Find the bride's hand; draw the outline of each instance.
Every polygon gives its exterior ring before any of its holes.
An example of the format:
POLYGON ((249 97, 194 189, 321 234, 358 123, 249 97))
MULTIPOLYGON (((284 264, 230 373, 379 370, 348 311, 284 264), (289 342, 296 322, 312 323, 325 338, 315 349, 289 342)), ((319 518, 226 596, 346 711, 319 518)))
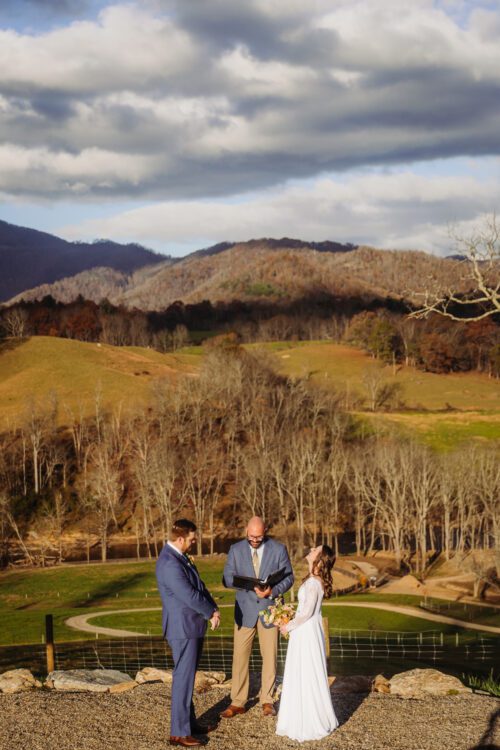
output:
POLYGON ((281 635, 285 636, 288 632, 286 623, 279 626, 279 627, 281 635))

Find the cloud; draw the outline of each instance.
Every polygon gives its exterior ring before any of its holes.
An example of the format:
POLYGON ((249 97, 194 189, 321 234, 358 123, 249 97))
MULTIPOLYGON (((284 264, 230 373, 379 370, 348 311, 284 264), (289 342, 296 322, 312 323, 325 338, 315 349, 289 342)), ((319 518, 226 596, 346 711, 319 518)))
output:
POLYGON ((146 0, 106 6, 95 20, 77 20, 41 34, 0 31, 0 143, 1 188, 7 196, 60 199, 69 196, 182 200, 227 196, 282 185, 291 180, 317 177, 323 174, 460 156, 498 155, 500 151, 500 48, 497 43, 500 13, 497 3, 431 2, 427 0, 317 0, 313 3, 276 0, 206 0, 146 0))
POLYGON ((395 173, 379 173, 351 176, 341 181, 330 178, 319 179, 310 184, 301 183, 229 203, 221 201, 183 201, 160 203, 128 211, 107 218, 59 228, 59 232, 69 239, 89 239, 105 236, 118 240, 133 238, 168 252, 175 250, 180 254, 221 240, 242 241, 264 236, 273 237, 290 236, 310 240, 330 239, 397 249, 422 249, 445 255, 453 251, 449 241, 448 222, 472 222, 492 211, 492 196, 499 194, 500 182, 494 178, 483 180, 473 177, 435 176, 431 178, 404 171, 395 173))

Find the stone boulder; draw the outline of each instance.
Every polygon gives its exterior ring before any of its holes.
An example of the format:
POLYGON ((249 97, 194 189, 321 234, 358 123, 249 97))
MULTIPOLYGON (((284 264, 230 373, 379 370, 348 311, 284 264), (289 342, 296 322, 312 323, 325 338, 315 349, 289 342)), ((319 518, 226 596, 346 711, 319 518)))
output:
POLYGON ((0 675, 0 693, 9 694, 21 692, 42 687, 42 685, 32 674, 28 669, 16 669, 5 672, 0 675))
POLYGON ((390 680, 390 694, 405 698, 422 698, 429 695, 455 695, 473 692, 470 688, 464 686, 459 679, 453 676, 445 674, 435 669, 418 669, 418 668, 394 675, 390 680))
POLYGON ((375 692, 389 694, 391 691, 390 686, 390 682, 384 675, 380 674, 374 678, 372 685, 372 691, 375 692))
POLYGON ((197 671, 195 678, 195 684, 194 688, 196 692, 205 692, 216 686, 222 685, 226 679, 226 675, 224 672, 204 671, 197 671))
POLYGON ((135 680, 138 684, 143 684, 153 682, 160 682, 168 684, 172 682, 172 670, 163 670, 152 667, 147 667, 136 673, 135 680))
POLYGON ((45 686, 52 689, 66 691, 79 691, 104 693, 111 692, 123 692, 134 688, 138 685, 130 676, 117 670, 107 669, 98 669, 92 670, 77 669, 65 671, 54 671, 49 674, 45 683, 45 686))
MULTIPOLYGON (((204 692, 216 686, 222 685, 227 686, 226 679, 226 675, 224 672, 202 671, 197 671, 195 678, 194 690, 198 692, 204 692)), ((138 684, 142 684, 152 682, 161 682, 169 684, 172 682, 172 670, 163 670, 152 667, 146 667, 136 674, 135 680, 138 684)))

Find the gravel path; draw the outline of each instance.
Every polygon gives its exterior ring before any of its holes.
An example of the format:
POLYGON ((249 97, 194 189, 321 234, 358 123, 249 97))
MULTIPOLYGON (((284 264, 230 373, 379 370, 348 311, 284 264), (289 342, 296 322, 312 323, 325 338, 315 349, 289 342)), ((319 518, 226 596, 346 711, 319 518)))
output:
MULTIPOLYGON (((324 741, 299 744, 275 735, 275 718, 262 719, 259 707, 255 706, 243 716, 221 722, 219 727, 210 737, 209 746, 218 750, 278 750, 297 747, 336 750, 492 750, 500 744, 500 700, 480 695, 433 697, 422 700, 403 700, 393 696, 374 694, 368 695, 334 695, 333 702, 342 726, 324 741)), ((165 750, 168 746, 169 722, 169 685, 150 684, 122 694, 61 693, 42 691, 12 695, 0 695, 0 747, 10 750, 45 750, 49 747, 59 750, 165 750)), ((229 702, 225 690, 215 689, 195 697, 198 716, 207 719, 215 717, 229 702)))
MULTIPOLYGON (((408 606, 402 606, 376 602, 339 602, 325 602, 322 607, 353 607, 374 609, 402 614, 430 621, 457 626, 463 628, 500 634, 500 627, 478 624, 434 613, 408 606)), ((89 621, 96 617, 114 614, 153 611, 161 611, 160 607, 138 609, 99 611, 83 615, 74 616, 67 619, 65 624, 74 629, 106 636, 117 637, 134 637, 146 634, 136 632, 93 625, 89 621)), ((225 604, 220 607, 233 607, 233 604, 225 604)))

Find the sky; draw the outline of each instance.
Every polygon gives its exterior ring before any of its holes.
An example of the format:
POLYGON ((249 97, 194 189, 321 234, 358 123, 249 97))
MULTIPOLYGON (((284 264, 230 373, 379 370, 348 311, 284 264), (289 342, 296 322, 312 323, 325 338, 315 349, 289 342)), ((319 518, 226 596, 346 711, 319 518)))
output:
POLYGON ((0 219, 40 229, 74 240, 110 239, 137 242, 165 253, 180 255, 217 242, 284 236, 320 241, 325 239, 399 249, 419 249, 443 255, 456 251, 449 232, 465 235, 500 207, 500 0, 147 0, 109 3, 102 0, 2 0, 0 4, 0 219))

